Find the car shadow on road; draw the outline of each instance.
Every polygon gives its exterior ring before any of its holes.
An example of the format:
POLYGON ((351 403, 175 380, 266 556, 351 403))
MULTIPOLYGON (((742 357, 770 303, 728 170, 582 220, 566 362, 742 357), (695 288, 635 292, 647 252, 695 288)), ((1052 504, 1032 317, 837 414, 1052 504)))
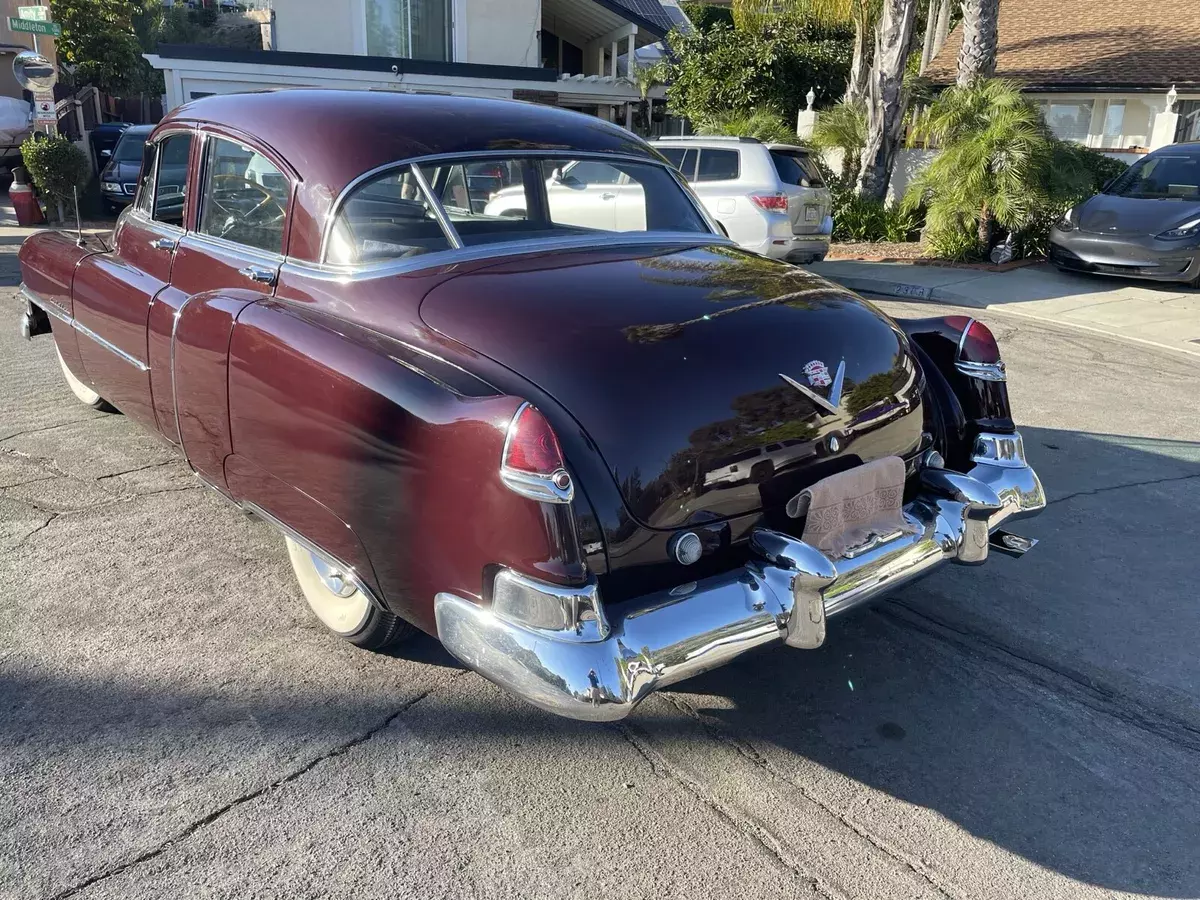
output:
MULTIPOLYGON (((772 768, 800 779, 806 763, 815 762, 869 788, 936 814, 964 830, 1040 866, 1105 889, 1175 897, 1200 897, 1200 660, 1194 649, 1200 614, 1196 600, 1197 549, 1184 535, 1194 534, 1194 511, 1200 499, 1200 444, 1023 427, 1029 457, 1051 489, 1051 504, 1040 518, 1013 524, 1012 529, 1042 541, 1022 559, 993 558, 983 569, 948 567, 874 607, 831 622, 827 644, 813 654, 776 649, 670 689, 721 733, 750 738, 772 768)), ((933 846, 911 851, 953 872, 955 861, 933 846)))

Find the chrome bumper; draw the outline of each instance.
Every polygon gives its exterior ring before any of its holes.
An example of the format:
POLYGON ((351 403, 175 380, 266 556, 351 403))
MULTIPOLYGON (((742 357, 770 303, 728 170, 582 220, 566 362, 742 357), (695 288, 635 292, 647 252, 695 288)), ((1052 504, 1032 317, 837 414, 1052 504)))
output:
MULTIPOLYGON (((654 690, 716 668, 757 647, 779 642, 808 650, 824 643, 826 618, 845 612, 924 575, 946 561, 975 566, 987 561, 990 533, 1006 520, 1034 515, 1045 507, 1045 494, 1037 475, 1025 462, 1020 435, 981 435, 971 470, 965 474, 933 468, 922 471, 923 491, 903 511, 915 530, 847 559, 831 560, 806 542, 762 528, 751 535, 754 560, 739 569, 622 604, 605 614, 592 588, 561 592, 569 610, 585 614, 569 629, 554 615, 530 627, 526 608, 508 598, 519 593, 509 585, 490 610, 453 594, 439 593, 434 604, 439 638, 453 655, 483 676, 549 712, 582 720, 605 721, 621 719, 654 690)), ((1011 553, 1014 543, 996 545, 1011 553)), ((515 582, 533 583, 516 575, 515 582)))

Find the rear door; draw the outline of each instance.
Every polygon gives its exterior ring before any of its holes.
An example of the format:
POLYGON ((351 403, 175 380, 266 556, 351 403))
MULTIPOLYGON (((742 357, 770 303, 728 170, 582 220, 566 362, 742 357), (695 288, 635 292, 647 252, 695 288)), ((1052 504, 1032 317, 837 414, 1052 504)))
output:
POLYGON ((826 218, 830 212, 830 193, 824 183, 817 164, 807 152, 790 148, 772 148, 769 152, 783 189, 787 193, 789 214, 795 234, 816 234, 827 233, 828 225, 826 218))

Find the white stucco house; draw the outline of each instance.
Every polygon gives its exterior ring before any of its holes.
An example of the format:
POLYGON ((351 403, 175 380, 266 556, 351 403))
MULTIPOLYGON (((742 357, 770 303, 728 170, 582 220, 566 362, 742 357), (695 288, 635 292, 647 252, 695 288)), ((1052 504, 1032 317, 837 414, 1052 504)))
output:
MULTIPOLYGON (((161 45, 146 59, 165 74, 167 110, 204 95, 282 87, 328 87, 444 93, 533 100, 574 108, 629 126, 640 92, 627 77, 630 58, 637 65, 638 50, 663 40, 672 27, 691 27, 675 0, 347 0, 333 5, 323 0, 273 0, 263 29, 265 50, 248 50, 196 45, 161 45)), ((664 96, 660 87, 652 96, 664 96)))
MULTIPOLYGON (((996 75, 1020 81, 1026 93, 1042 107, 1048 126, 1061 139, 1074 141, 1129 162, 1161 144, 1200 139, 1200 0, 1004 0, 1000 5, 996 75), (1175 116, 1165 117, 1172 86, 1177 96, 1175 116)), ((962 39, 961 26, 953 32, 925 73, 936 83, 952 83, 962 39)))

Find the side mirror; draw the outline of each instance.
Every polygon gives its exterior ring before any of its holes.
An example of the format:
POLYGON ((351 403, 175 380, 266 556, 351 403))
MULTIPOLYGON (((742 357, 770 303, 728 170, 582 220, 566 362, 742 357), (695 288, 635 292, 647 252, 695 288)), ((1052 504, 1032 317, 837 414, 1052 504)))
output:
POLYGON ((100 150, 100 157, 112 157, 112 150, 106 148, 100 150))

